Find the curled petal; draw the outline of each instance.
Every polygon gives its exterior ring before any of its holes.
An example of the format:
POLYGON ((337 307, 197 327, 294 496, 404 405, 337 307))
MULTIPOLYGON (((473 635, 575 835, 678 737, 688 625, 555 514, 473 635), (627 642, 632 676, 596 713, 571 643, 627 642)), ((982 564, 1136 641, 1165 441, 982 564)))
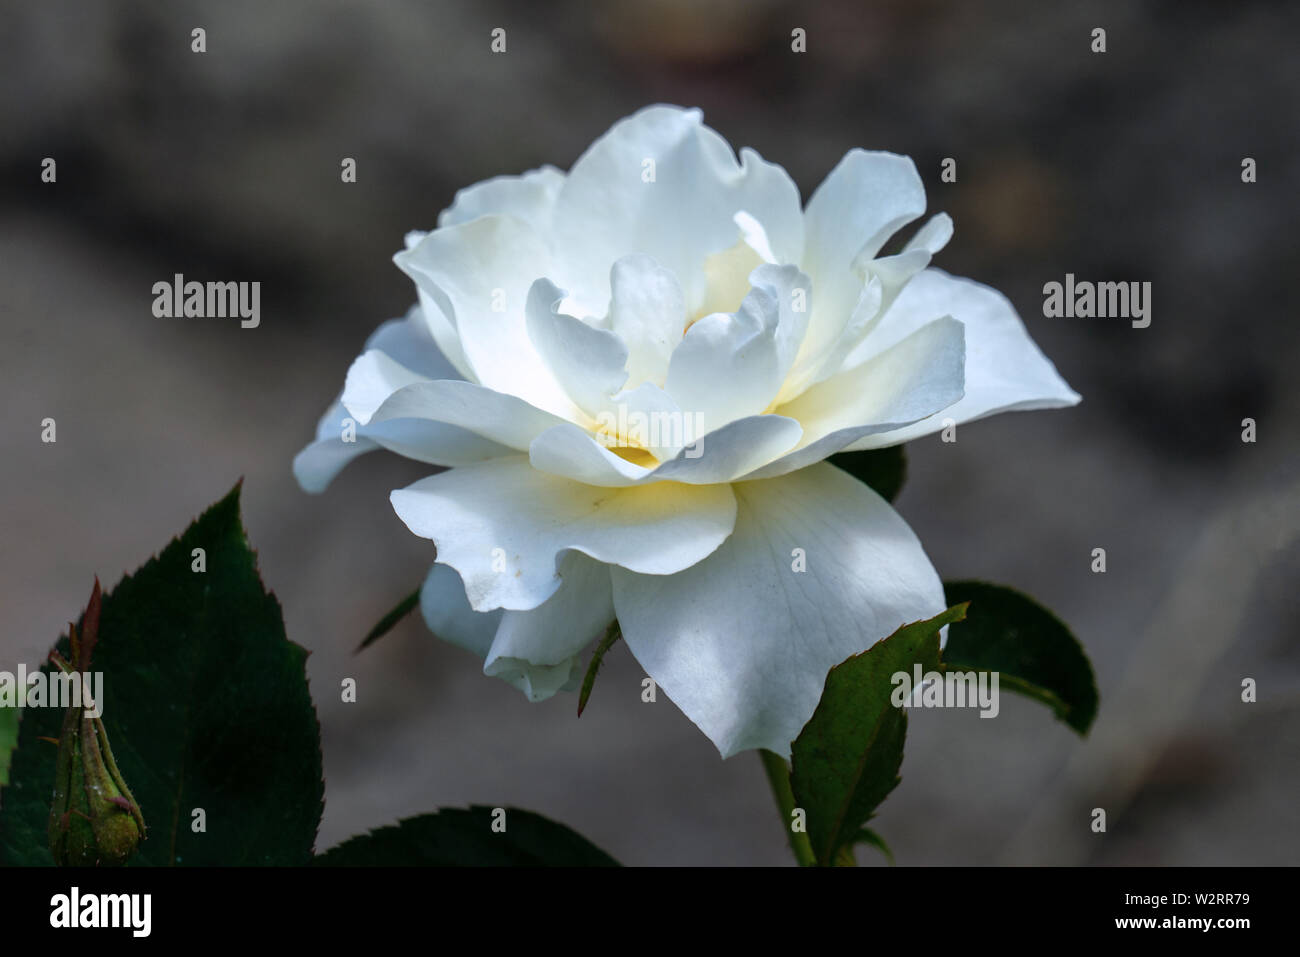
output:
POLYGON ((609 271, 616 258, 631 253, 648 254, 682 281, 688 311, 694 313, 705 293, 701 267, 708 255, 732 246, 736 236, 735 213, 744 210, 764 225, 776 255, 784 262, 798 263, 804 239, 798 189, 783 168, 766 162, 754 150, 741 150, 740 162, 725 139, 703 124, 700 110, 653 105, 617 123, 578 159, 560 190, 553 221, 559 285, 579 292, 582 313, 603 316, 610 297, 609 271))
POLYGON ((892 433, 912 423, 929 422, 936 414, 953 406, 963 396, 964 329, 961 323, 946 317, 931 322, 868 362, 821 382, 779 409, 782 414, 797 419, 804 427, 804 438, 798 448, 745 477, 752 479, 773 477, 812 464, 859 441, 869 441, 871 437, 892 433))
POLYGON ((964 324, 966 358, 964 396, 938 416, 890 432, 874 434, 852 444, 851 449, 875 448, 898 444, 942 429, 945 418, 960 424, 1000 412, 1067 407, 1076 404, 1081 397, 1071 389, 1033 341, 1007 297, 989 287, 930 268, 911 280, 875 330, 845 364, 849 368, 868 361, 938 316, 950 315, 964 324))
POLYGON ((650 575, 667 575, 696 563, 714 551, 730 534, 735 518, 735 498, 728 485, 692 486, 669 482, 622 488, 593 487, 536 471, 522 455, 463 467, 421 480, 390 495, 396 513, 415 534, 435 541, 439 561, 458 569, 471 606, 479 612, 501 607, 518 610, 537 608, 560 588, 557 566, 563 552, 574 549, 602 563, 620 565, 650 575))
POLYGON ((887 636, 901 624, 933 616, 945 607, 941 582, 913 533, 893 509, 869 487, 825 462, 777 479, 736 484, 738 512, 734 534, 711 556, 680 573, 650 577, 621 568, 613 569, 615 610, 630 650, 652 678, 727 757, 747 748, 765 748, 783 755, 817 706, 829 668, 887 636))

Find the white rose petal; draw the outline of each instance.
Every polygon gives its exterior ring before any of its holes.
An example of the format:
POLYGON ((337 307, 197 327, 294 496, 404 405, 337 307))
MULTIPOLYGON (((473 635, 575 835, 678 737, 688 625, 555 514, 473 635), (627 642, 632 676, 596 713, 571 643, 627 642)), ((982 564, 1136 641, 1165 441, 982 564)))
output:
POLYGON ((594 487, 533 470, 525 456, 495 459, 432 476, 390 495, 397 514, 415 534, 435 541, 438 562, 454 566, 462 577, 471 606, 476 610, 536 608, 560 587, 556 564, 563 551, 578 550, 597 560, 651 574, 669 574, 696 563, 716 549, 730 533, 735 519, 735 498, 728 484, 692 486, 668 482, 621 488, 594 487))
MULTIPOLYGON (((512 449, 474 433, 447 423, 396 418, 381 423, 365 424, 353 416, 341 401, 336 401, 324 414, 318 424, 315 441, 302 450, 294 460, 294 474, 301 486, 309 492, 321 492, 346 465, 359 455, 381 447, 418 461, 447 466, 463 465, 510 453, 512 449), (350 418, 353 435, 346 439, 350 418)), ((391 320, 381 325, 366 343, 367 352, 375 350, 392 361, 409 364, 412 371, 431 378, 454 379, 458 374, 432 340, 421 311, 417 306, 405 318, 391 320)))
POLYGON ((582 634, 585 645, 595 634, 581 628, 582 621, 573 616, 586 613, 589 621, 602 616, 607 624, 613 615, 608 568, 588 560, 592 570, 575 570, 551 599, 534 610, 524 612, 496 610, 478 613, 469 606, 461 579, 451 566, 433 565, 420 592, 421 610, 432 633, 484 659, 484 673, 507 680, 533 701, 543 700, 562 690, 573 690, 580 675, 580 663, 576 651, 566 656, 554 650, 576 645, 575 635, 582 634), (603 589, 604 602, 586 597, 589 592, 603 589), (513 651, 537 657, 537 662, 508 654, 513 651))
POLYGON ((544 363, 540 361, 526 330, 525 303, 534 280, 547 274, 551 263, 544 240, 523 221, 494 213, 429 233, 415 247, 397 254, 395 261, 438 305, 451 322, 476 381, 486 387, 517 396, 545 410, 567 415, 572 407, 544 363))
POLYGON ((828 669, 907 623, 934 616, 945 607, 942 585, 915 536, 896 512, 871 489, 835 467, 822 463, 779 478, 735 484, 739 507, 734 534, 713 555, 677 575, 649 576, 614 568, 614 604, 628 647, 659 686, 717 745, 724 757, 748 748, 766 748, 784 755, 819 701, 828 669), (803 548, 808 570, 793 571, 792 551, 803 548))
POLYGON ((723 137, 702 124, 701 112, 655 105, 619 122, 578 159, 559 192, 553 218, 553 241, 560 273, 555 282, 588 306, 588 315, 604 315, 609 298, 609 269, 618 258, 634 252, 646 254, 674 273, 685 292, 688 311, 697 308, 706 293, 701 268, 706 257, 735 243, 735 212, 746 211, 764 226, 772 244, 784 262, 796 262, 803 248, 803 224, 797 187, 783 169, 765 161, 752 150, 742 150, 740 163, 723 137))
POLYGON ((439 227, 459 225, 485 215, 502 214, 512 216, 528 225, 541 236, 549 230, 556 198, 565 179, 564 173, 552 166, 544 166, 519 176, 498 176, 458 191, 451 206, 440 214, 437 221, 439 227))
POLYGON ((566 174, 550 166, 461 189, 430 232, 412 231, 394 261, 415 281, 418 307, 373 335, 293 469, 303 487, 319 492, 352 458, 377 447, 452 469, 391 493, 393 507, 410 529, 438 546, 420 601, 431 630, 483 657, 485 670, 539 700, 576 685, 584 650, 616 616, 630 647, 648 673, 726 754, 758 746, 785 753, 815 706, 829 668, 908 623, 943 609, 939 578, 904 521, 874 491, 821 460, 841 450, 884 447, 1001 411, 1071 406, 1079 399, 1035 345, 1009 302, 995 290, 937 271, 930 263, 954 235, 950 217, 932 214, 893 255, 880 255, 896 231, 925 214, 925 192, 912 160, 892 153, 850 150, 801 209, 798 191, 785 171, 746 149, 738 154, 692 110, 654 105, 613 125, 566 174), (807 571, 792 567, 794 549, 804 549, 807 571), (350 417, 357 441, 341 438, 350 417))
POLYGON ((892 432, 869 436, 849 448, 873 448, 899 444, 942 429, 942 417, 960 424, 1001 412, 1059 408, 1074 405, 1080 400, 1029 336, 1010 302, 994 289, 972 281, 951 276, 937 269, 927 269, 909 282, 872 337, 845 364, 852 367, 868 361, 881 349, 886 349, 938 315, 950 315, 964 325, 966 350, 964 396, 939 418, 917 423, 892 432))

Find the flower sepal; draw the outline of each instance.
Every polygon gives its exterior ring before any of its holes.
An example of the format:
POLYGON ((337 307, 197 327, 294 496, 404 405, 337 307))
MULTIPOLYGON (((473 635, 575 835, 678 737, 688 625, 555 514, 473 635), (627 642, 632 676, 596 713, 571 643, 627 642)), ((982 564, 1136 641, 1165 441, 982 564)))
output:
MULTIPOLYGON (((102 718, 98 715, 87 683, 83 683, 79 700, 71 701, 65 713, 58 743, 56 775, 48 827, 49 844, 56 863, 65 866, 123 865, 132 855, 147 832, 143 816, 117 766, 102 718)), ((100 587, 97 579, 83 621, 83 635, 79 637, 75 626, 69 625, 72 665, 55 652, 50 655, 51 661, 65 674, 88 674, 91 656, 97 638, 101 601, 100 587)))

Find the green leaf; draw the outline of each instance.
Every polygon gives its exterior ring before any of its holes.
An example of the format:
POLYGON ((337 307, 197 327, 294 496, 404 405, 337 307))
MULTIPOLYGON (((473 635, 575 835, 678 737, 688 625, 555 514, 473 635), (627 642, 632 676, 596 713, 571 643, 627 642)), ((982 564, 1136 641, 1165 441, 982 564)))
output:
POLYGON ((352 838, 316 857, 314 863, 326 866, 619 866, 615 860, 571 829, 535 813, 511 808, 503 809, 504 819, 490 807, 474 806, 467 809, 447 809, 400 821, 397 825, 385 827, 352 838), (493 831, 494 820, 504 820, 505 832, 493 831))
POLYGON ((898 783, 907 723, 906 711, 890 702, 895 689, 892 676, 900 671, 910 675, 918 663, 924 672, 938 670, 940 627, 961 620, 965 606, 956 606, 931 619, 902 626, 894 634, 829 670, 821 701, 793 745, 791 781, 796 801, 806 814, 808 832, 818 864, 830 865, 840 849, 857 841, 859 832, 878 806, 898 783))
POLYGON ((972 581, 945 582, 945 592, 949 603, 970 602, 970 611, 965 621, 951 628, 943 655, 945 669, 999 672, 999 685, 1040 701, 1052 708, 1056 715, 1080 735, 1086 734, 1095 717, 1098 705, 1098 692, 1092 666, 1080 643, 1063 623, 1035 601, 1007 587, 972 581))
MULTIPOLYGON (((286 640, 279 603, 264 590, 240 520, 238 486, 156 556, 104 597, 92 671, 103 672, 103 718, 122 775, 140 805, 148 831, 132 864, 161 865, 295 865, 309 862, 323 803, 319 729, 305 678, 306 650, 286 640), (206 572, 192 572, 192 549, 205 549, 206 572), (192 828, 196 808, 205 812, 206 831, 197 834, 192 828)), ((57 708, 25 708, 0 816, 0 864, 51 864, 46 832, 57 750, 37 736, 59 737, 62 714, 57 708)), ((67 637, 59 645, 66 657, 67 637)))
POLYGON ((0 707, 0 788, 8 783, 8 774, 12 753, 17 743, 20 712, 18 708, 0 707))
POLYGON ((869 486, 888 501, 893 502, 903 485, 906 477, 906 457, 902 444, 886 448, 851 452, 840 452, 829 457, 829 462, 852 475, 869 486))
POLYGON ((577 713, 580 718, 584 711, 595 681, 596 676, 605 655, 610 648, 621 636, 621 630, 616 620, 610 624, 605 635, 594 652, 583 680, 580 690, 577 713))
POLYGON ((417 587, 412 593, 403 598, 401 602, 381 619, 367 634, 356 650, 359 652, 387 633, 419 604, 421 589, 417 587))
POLYGON ((891 866, 897 865, 892 851, 880 835, 868 828, 862 828, 855 837, 855 843, 866 844, 875 848, 883 854, 891 866))

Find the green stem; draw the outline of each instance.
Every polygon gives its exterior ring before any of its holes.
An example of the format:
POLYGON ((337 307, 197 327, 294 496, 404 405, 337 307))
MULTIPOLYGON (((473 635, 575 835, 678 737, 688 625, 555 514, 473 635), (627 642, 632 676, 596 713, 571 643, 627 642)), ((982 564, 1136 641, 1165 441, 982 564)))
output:
POLYGON ((808 834, 791 830, 793 814, 796 808, 795 800, 790 780, 790 769, 785 759, 773 752, 760 749, 759 754, 781 816, 783 826, 789 836, 790 845, 799 866, 810 866, 815 864, 816 860, 808 834))

